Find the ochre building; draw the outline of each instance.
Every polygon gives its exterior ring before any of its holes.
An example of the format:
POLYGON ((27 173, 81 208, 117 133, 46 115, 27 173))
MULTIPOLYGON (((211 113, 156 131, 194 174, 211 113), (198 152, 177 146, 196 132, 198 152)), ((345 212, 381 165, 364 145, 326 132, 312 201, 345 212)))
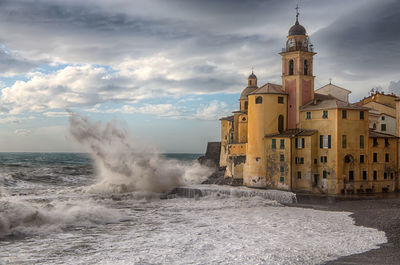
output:
POLYGON ((280 53, 282 57, 282 85, 268 83, 259 87, 255 73, 249 76, 247 85, 240 97, 240 109, 233 112, 232 116, 221 118, 221 142, 220 167, 226 168, 224 177, 242 180, 244 186, 327 194, 358 194, 392 192, 399 188, 399 144, 400 102, 396 96, 376 93, 354 104, 348 102, 351 91, 332 84, 314 90, 313 60, 315 53, 310 43, 304 27, 299 24, 297 15, 296 24, 290 28, 286 43, 286 48, 280 53))

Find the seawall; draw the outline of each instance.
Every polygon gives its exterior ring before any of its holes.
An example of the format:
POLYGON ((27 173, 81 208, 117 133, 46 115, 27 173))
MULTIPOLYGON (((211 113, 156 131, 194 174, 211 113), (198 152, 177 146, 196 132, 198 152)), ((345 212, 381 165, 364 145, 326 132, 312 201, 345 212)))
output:
POLYGON ((170 194, 174 194, 181 197, 192 198, 205 196, 210 195, 227 195, 237 197, 261 197, 265 199, 272 200, 285 204, 291 204, 297 202, 296 194, 289 192, 277 190, 253 189, 245 187, 236 187, 216 185, 195 185, 178 187, 173 190, 170 194))

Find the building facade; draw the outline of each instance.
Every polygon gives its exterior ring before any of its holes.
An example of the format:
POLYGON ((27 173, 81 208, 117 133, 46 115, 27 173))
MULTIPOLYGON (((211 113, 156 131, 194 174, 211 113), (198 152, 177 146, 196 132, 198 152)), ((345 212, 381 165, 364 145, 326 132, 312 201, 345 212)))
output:
POLYGON ((232 116, 221 118, 221 145, 220 166, 225 168, 225 177, 229 178, 242 179, 245 186, 327 194, 357 194, 387 192, 393 192, 399 188, 399 143, 400 101, 393 95, 383 95, 375 96, 375 100, 366 98, 355 104, 348 102, 351 91, 332 84, 314 90, 313 60, 315 53, 303 26, 299 24, 297 16, 295 25, 290 28, 285 47, 281 53, 282 59, 282 85, 268 83, 259 87, 254 72, 249 76, 247 87, 241 92, 239 110, 233 112, 232 116))

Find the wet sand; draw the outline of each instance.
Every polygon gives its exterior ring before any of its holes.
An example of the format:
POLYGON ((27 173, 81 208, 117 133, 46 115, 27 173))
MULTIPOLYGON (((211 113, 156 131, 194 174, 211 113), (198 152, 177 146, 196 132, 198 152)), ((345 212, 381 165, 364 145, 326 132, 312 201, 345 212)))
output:
POLYGON ((313 195, 297 194, 298 204, 291 206, 300 207, 311 208, 319 210, 352 212, 352 216, 355 220, 356 225, 375 228, 385 232, 389 243, 381 245, 380 248, 359 254, 343 257, 337 260, 326 263, 327 264, 343 265, 344 264, 377 264, 381 265, 392 264, 400 264, 400 193, 395 194, 389 194, 364 197, 365 198, 345 197, 328 197, 313 195))

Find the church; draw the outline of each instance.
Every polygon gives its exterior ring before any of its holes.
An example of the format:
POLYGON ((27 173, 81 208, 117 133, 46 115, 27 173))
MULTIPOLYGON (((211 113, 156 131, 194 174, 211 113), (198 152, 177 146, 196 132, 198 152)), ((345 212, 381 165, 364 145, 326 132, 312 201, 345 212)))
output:
POLYGON ((252 72, 248 78, 246 87, 240 95, 238 111, 234 111, 232 116, 221 118, 221 145, 219 167, 225 169, 225 178, 231 178, 244 186, 324 194, 360 194, 393 192, 399 189, 399 173, 400 99, 395 96, 377 92, 370 95, 359 102, 349 103, 350 91, 330 83, 318 89, 314 89, 313 59, 316 54, 304 28, 299 22, 299 13, 297 12, 295 24, 290 28, 285 47, 280 54, 282 58, 282 84, 269 83, 259 86, 257 76, 252 72))

